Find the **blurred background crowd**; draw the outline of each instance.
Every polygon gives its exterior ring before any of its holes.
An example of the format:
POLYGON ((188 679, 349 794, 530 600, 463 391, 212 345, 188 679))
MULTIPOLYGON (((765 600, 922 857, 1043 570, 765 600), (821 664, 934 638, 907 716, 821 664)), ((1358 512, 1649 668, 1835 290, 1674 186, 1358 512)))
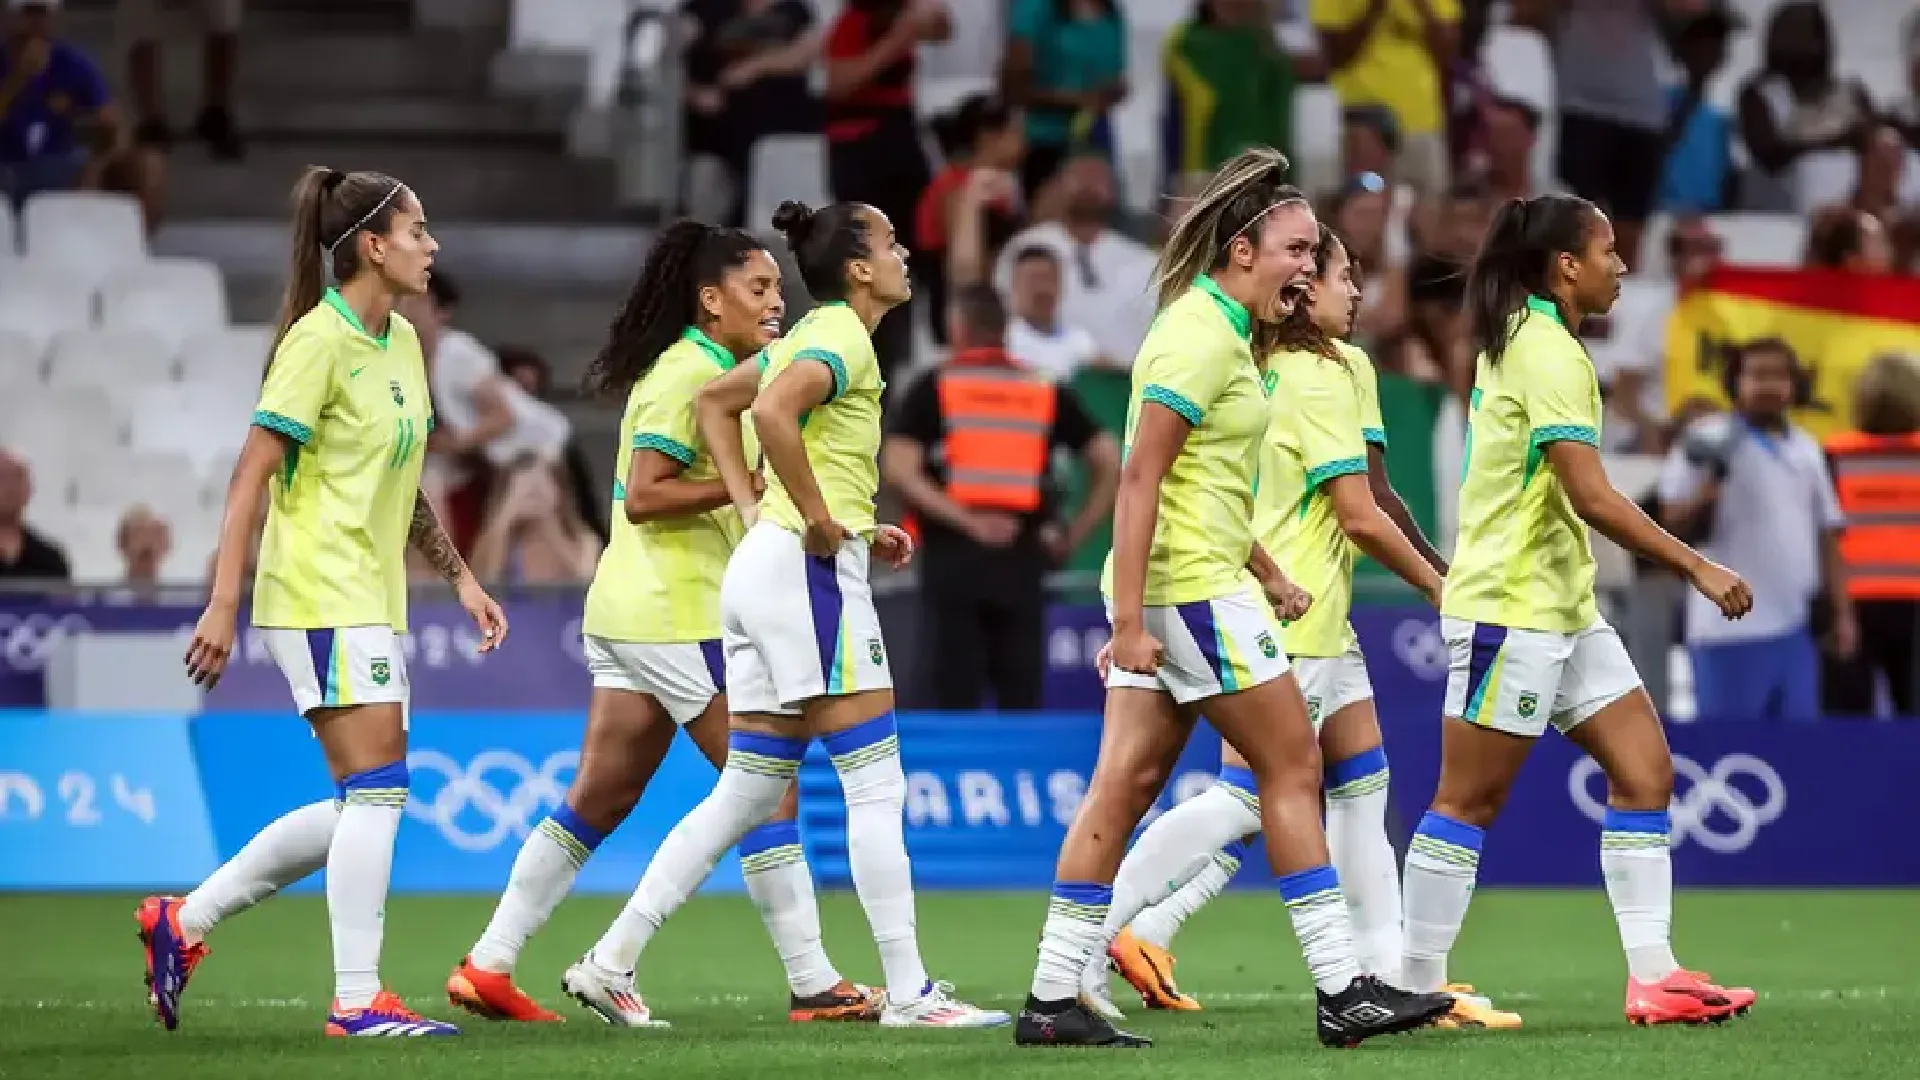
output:
MULTIPOLYGON (((959 0, 193 0, 7 0, 0 52, 0 251, 0 580, 103 586, 135 597, 197 586, 208 566, 229 464, 247 425, 284 257, 284 193, 305 163, 388 170, 417 188, 444 247, 433 293, 408 309, 428 348, 437 417, 427 483, 479 575, 494 582, 564 586, 590 577, 607 531, 617 405, 572 392, 658 222, 682 213, 763 232, 779 198, 865 200, 886 212, 911 250, 916 293, 875 335, 890 386, 883 468, 893 515, 915 523, 927 557, 893 588, 917 590, 922 632, 943 654, 981 657, 943 685, 914 690, 935 705, 1037 706, 1044 598, 1084 597, 1103 556, 1132 358, 1152 316, 1150 270, 1167 221, 1217 164, 1248 145, 1275 145, 1360 263, 1366 293, 1355 338, 1377 362, 1396 487, 1445 550, 1472 364, 1461 307, 1465 266, 1501 200, 1567 190, 1607 209, 1632 272, 1612 317, 1582 327, 1606 397, 1609 466, 1669 524, 1764 549, 1788 599, 1759 635, 1814 642, 1835 665, 1894 635, 1879 684, 1852 712, 1911 703, 1912 610, 1875 622, 1829 586, 1842 514, 1816 440, 1805 469, 1749 490, 1734 430, 1768 430, 1791 407, 1821 440, 1855 425, 1856 368, 1902 435, 1920 426, 1920 317, 1902 283, 1920 272, 1920 10, 1904 0, 959 0), (953 490, 949 375, 1010 363, 1046 385, 1048 466, 1013 503, 973 503, 953 490), (1730 266, 1794 270, 1818 308, 1859 313, 1787 334, 1765 324, 1713 350, 1674 331, 1680 308, 1730 266), (1863 333, 1875 344, 1838 386, 1826 358, 1863 333), (1819 400, 1799 390, 1820 369, 1819 400)), ((1689 638, 1676 585, 1612 552, 1603 579, 1637 652, 1675 655, 1683 683, 1725 642, 1689 638)), ((1663 700, 1668 664, 1641 664, 1663 700)), ((790 269, 791 316, 809 304, 790 269)), ((1363 597, 1398 595, 1373 572, 1363 597)))

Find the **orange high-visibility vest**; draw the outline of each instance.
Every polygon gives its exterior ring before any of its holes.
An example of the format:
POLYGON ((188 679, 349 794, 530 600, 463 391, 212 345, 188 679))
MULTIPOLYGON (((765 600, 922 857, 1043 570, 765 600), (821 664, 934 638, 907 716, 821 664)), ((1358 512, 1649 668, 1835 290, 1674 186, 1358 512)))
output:
POLYGON ((1920 600, 1920 435, 1877 436, 1846 432, 1830 438, 1825 446, 1833 464, 1839 505, 1846 522, 1840 543, 1841 558, 1846 570, 1849 595, 1858 600, 1920 600))
POLYGON ((1027 513, 1040 509, 1048 465, 1048 438, 1056 414, 1057 391, 1053 383, 1034 372, 1008 364, 962 365, 949 366, 938 372, 937 390, 945 431, 946 494, 956 502, 971 509, 1027 513))

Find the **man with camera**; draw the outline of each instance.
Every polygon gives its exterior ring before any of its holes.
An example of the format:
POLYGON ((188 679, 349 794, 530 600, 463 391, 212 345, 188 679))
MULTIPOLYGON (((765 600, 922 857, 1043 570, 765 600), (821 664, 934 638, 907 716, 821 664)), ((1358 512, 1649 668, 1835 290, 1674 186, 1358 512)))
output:
POLYGON ((1727 360, 1724 380, 1732 411, 1699 418, 1685 429, 1665 463, 1659 493, 1662 522, 1706 555, 1756 584, 1754 609, 1744 620, 1726 621, 1713 606, 1688 597, 1684 634, 1692 664, 1697 716, 1715 718, 1814 718, 1820 715, 1820 651, 1814 635, 1815 603, 1827 604, 1828 647, 1840 655, 1851 655, 1858 645, 1858 627, 1842 578, 1838 542, 1842 519, 1824 453, 1816 439, 1788 421, 1788 409, 1810 402, 1810 380, 1790 344, 1771 337, 1737 346, 1727 360))

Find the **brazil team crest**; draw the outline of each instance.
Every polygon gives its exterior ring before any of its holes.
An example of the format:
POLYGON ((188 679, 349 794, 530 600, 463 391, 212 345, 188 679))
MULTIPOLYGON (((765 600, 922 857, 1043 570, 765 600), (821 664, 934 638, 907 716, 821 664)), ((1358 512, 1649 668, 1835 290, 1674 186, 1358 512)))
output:
POLYGON ((389 385, 393 400, 398 407, 405 407, 405 401, 401 385, 397 380, 391 380, 389 385))
POLYGON ((1525 692, 1520 695, 1517 701, 1517 713, 1523 718, 1531 718, 1536 714, 1538 703, 1538 695, 1533 692, 1525 692))
POLYGON ((1275 659, 1278 655, 1278 647, 1270 633, 1263 632, 1256 638, 1256 644, 1263 656, 1269 659, 1275 659))
POLYGON ((876 665, 884 664, 884 653, 882 643, 879 638, 871 638, 869 642, 869 656, 872 663, 876 665))
POLYGON ((370 664, 370 677, 376 685, 384 687, 390 682, 391 670, 389 660, 383 657, 373 659, 370 664))
POLYGON ((1305 698, 1310 720, 1313 724, 1317 725, 1321 722, 1323 703, 1321 698, 1317 696, 1310 696, 1305 698))

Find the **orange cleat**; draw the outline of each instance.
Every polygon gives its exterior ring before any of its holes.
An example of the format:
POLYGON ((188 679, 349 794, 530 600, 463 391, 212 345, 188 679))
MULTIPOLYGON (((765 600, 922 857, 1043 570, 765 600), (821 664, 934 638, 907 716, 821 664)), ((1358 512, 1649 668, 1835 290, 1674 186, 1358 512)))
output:
POLYGON ((1682 1023, 1687 1024, 1719 1023, 1749 1008, 1755 995, 1748 989, 1727 990, 1711 983, 1704 975, 1680 969, 1658 981, 1644 982, 1630 977, 1627 986, 1624 1011, 1629 1022, 1638 1026, 1682 1023))
POLYGON ((789 1020, 795 1022, 877 1022, 885 1003, 885 991, 843 980, 824 992, 803 998, 797 995, 790 996, 789 1020))
POLYGON ((518 1022, 546 1023, 563 1022, 565 1017, 544 1008, 516 987, 510 974, 489 972, 477 968, 468 957, 464 959, 448 978, 446 990, 449 1003, 485 1019, 518 1022))
POLYGON ((1115 971, 1140 993, 1143 1003, 1149 1009, 1180 1011, 1202 1011, 1202 1006, 1197 1000, 1180 992, 1173 978, 1175 959, 1168 951, 1139 939, 1127 929, 1122 929, 1108 948, 1108 955, 1115 971))
POLYGON ((1455 983, 1444 986, 1443 991, 1454 996, 1454 1004, 1451 1010, 1434 1021, 1433 1027, 1456 1030, 1473 1029, 1496 1030, 1513 1030, 1522 1027, 1522 1019, 1519 1014, 1496 1009, 1488 998, 1476 993, 1472 985, 1455 983))
POLYGON ((150 896, 143 900, 136 910, 137 933, 146 953, 145 981, 149 991, 148 1002, 167 1031, 178 1027, 180 999, 191 976, 210 951, 203 941, 188 943, 179 921, 179 912, 183 901, 176 897, 150 896))

